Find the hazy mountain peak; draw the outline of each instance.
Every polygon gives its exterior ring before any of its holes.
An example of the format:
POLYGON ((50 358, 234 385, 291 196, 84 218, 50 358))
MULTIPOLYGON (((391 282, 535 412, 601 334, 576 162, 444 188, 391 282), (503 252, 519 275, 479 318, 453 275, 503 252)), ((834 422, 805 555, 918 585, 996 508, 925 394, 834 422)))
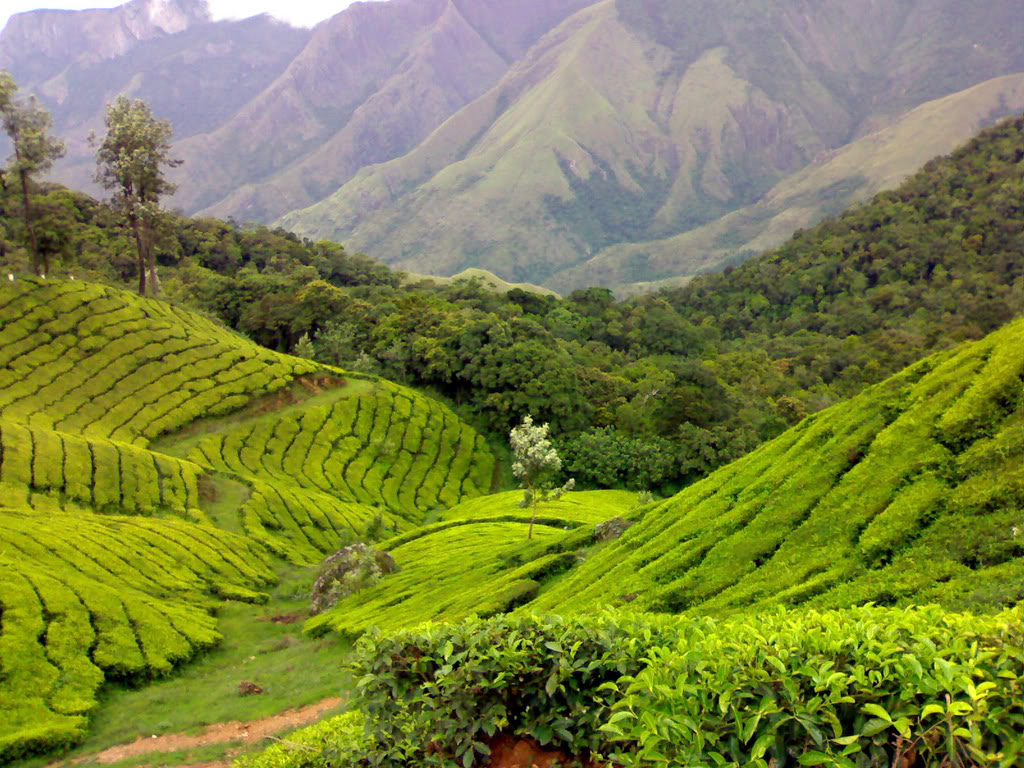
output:
POLYGON ((9 70, 21 82, 39 82, 61 71, 72 62, 80 60, 100 61, 123 55, 141 42, 181 32, 191 27, 212 20, 206 0, 132 0, 125 4, 111 9, 92 9, 79 11, 41 9, 13 15, 0 34, 0 68, 9 70))

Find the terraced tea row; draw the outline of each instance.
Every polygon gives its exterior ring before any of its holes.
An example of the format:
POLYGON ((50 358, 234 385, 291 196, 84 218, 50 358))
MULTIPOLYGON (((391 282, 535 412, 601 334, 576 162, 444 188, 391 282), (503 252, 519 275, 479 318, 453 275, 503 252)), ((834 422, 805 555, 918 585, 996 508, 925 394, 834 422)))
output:
POLYGON ((635 493, 615 491, 572 492, 559 500, 543 503, 531 542, 527 538, 531 514, 516 505, 523 492, 508 492, 472 501, 455 508, 452 519, 414 530, 382 544, 394 557, 400 569, 375 586, 339 602, 333 610, 307 621, 306 630, 313 633, 334 630, 353 637, 374 626, 384 629, 397 629, 431 621, 454 621, 475 613, 483 616, 504 612, 532 599, 545 579, 576 564, 576 555, 556 545, 569 529, 580 528, 592 532, 595 523, 627 514, 638 498, 635 493), (524 551, 534 552, 540 555, 520 565, 524 551))
POLYGON ((29 489, 81 505, 114 512, 152 514, 160 509, 182 515, 199 507, 198 479, 204 470, 195 464, 126 444, 99 438, 85 438, 45 429, 32 428, 0 419, 0 506, 21 506, 28 502, 29 489))
POLYGON ((43 282, 27 279, 0 288, 0 314, 3 343, 0 347, 0 417, 42 428, 113 439, 144 446, 157 435, 177 429, 201 417, 227 413, 249 403, 257 395, 282 388, 296 377, 318 369, 312 362, 273 353, 205 319, 162 302, 144 299, 100 285, 80 282, 43 282))
POLYGON ((71 744, 83 736, 88 714, 96 707, 95 692, 106 678, 136 679, 169 673, 174 666, 221 639, 210 611, 215 597, 251 601, 266 599, 259 590, 276 579, 265 552, 243 537, 182 521, 109 516, 51 514, 8 509, 0 511, 0 723, 0 761, 71 744))
POLYGON ((296 487, 364 506, 379 508, 417 523, 428 510, 456 505, 462 499, 476 497, 490 490, 495 461, 485 439, 442 404, 380 380, 367 392, 340 398, 330 405, 321 405, 255 421, 239 429, 207 437, 188 456, 196 463, 284 487, 296 487))
POLYGON ((1024 321, 1018 321, 981 341, 931 357, 846 403, 815 415, 761 449, 719 471, 650 512, 617 545, 594 557, 535 601, 536 609, 577 610, 611 602, 628 593, 636 595, 638 607, 661 611, 726 612, 800 604, 837 608, 862 603, 940 602, 955 607, 999 605, 1024 598, 1024 540, 1014 533, 1024 525, 1024 338, 1024 321))

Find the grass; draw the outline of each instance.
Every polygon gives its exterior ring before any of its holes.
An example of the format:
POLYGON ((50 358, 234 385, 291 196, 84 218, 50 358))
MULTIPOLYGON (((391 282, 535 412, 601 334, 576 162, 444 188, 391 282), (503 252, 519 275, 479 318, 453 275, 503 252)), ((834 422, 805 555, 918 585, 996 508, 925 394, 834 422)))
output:
MULTIPOLYGON (((342 669, 351 647, 339 637, 312 639, 301 634, 301 623, 277 624, 264 619, 308 612, 310 587, 315 577, 315 569, 284 567, 282 578, 265 605, 257 607, 235 603, 223 603, 216 611, 218 627, 225 639, 170 677, 139 686, 110 683, 101 690, 99 708, 93 717, 88 737, 64 756, 64 760, 76 759, 140 737, 173 733, 197 733, 212 723, 263 718, 287 709, 299 708, 333 697, 348 698, 353 685, 342 669), (263 695, 239 696, 238 685, 242 680, 255 683, 265 690, 263 695)), ((121 762, 125 765, 173 765, 220 757, 239 748, 228 743, 121 762)), ((21 768, 33 768, 50 762, 50 757, 20 762, 21 768)))

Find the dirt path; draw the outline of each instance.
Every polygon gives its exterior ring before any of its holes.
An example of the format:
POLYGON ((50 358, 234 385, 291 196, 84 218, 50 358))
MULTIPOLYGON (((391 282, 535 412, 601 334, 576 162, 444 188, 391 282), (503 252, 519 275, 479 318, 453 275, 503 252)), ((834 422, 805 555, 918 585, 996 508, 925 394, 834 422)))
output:
MULTIPOLYGON (((329 698, 315 704, 296 710, 289 710, 264 719, 249 721, 235 721, 210 725, 201 733, 196 735, 176 734, 148 737, 140 737, 134 742, 105 749, 97 754, 76 758, 73 763, 95 760, 103 765, 152 753, 176 751, 235 741, 249 745, 258 743, 269 736, 310 724, 322 719, 325 713, 336 708, 344 701, 340 698, 329 698)), ((218 762, 197 765, 192 768, 219 768, 230 763, 218 762)), ((55 763, 47 768, 53 768, 63 763, 55 763)))

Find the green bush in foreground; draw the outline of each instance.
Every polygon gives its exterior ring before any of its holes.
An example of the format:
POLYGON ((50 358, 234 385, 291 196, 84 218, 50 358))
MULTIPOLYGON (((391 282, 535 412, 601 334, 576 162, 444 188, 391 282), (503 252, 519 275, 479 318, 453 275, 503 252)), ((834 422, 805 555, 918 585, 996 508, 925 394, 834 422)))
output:
POLYGON ((388 766, 485 764, 495 734, 523 734, 581 759, 627 766, 753 766, 822 765, 852 768, 898 765, 1020 765, 1024 759, 1024 609, 986 617, 950 613, 936 607, 909 610, 867 607, 835 612, 782 612, 762 617, 723 621, 609 613, 594 617, 508 615, 362 637, 354 666, 359 682, 358 702, 366 719, 364 745, 346 744, 348 764, 388 766))
POLYGON ((363 714, 357 711, 352 711, 291 733, 263 752, 239 758, 235 763, 236 768, 328 768, 349 764, 356 759, 363 740, 363 714))

